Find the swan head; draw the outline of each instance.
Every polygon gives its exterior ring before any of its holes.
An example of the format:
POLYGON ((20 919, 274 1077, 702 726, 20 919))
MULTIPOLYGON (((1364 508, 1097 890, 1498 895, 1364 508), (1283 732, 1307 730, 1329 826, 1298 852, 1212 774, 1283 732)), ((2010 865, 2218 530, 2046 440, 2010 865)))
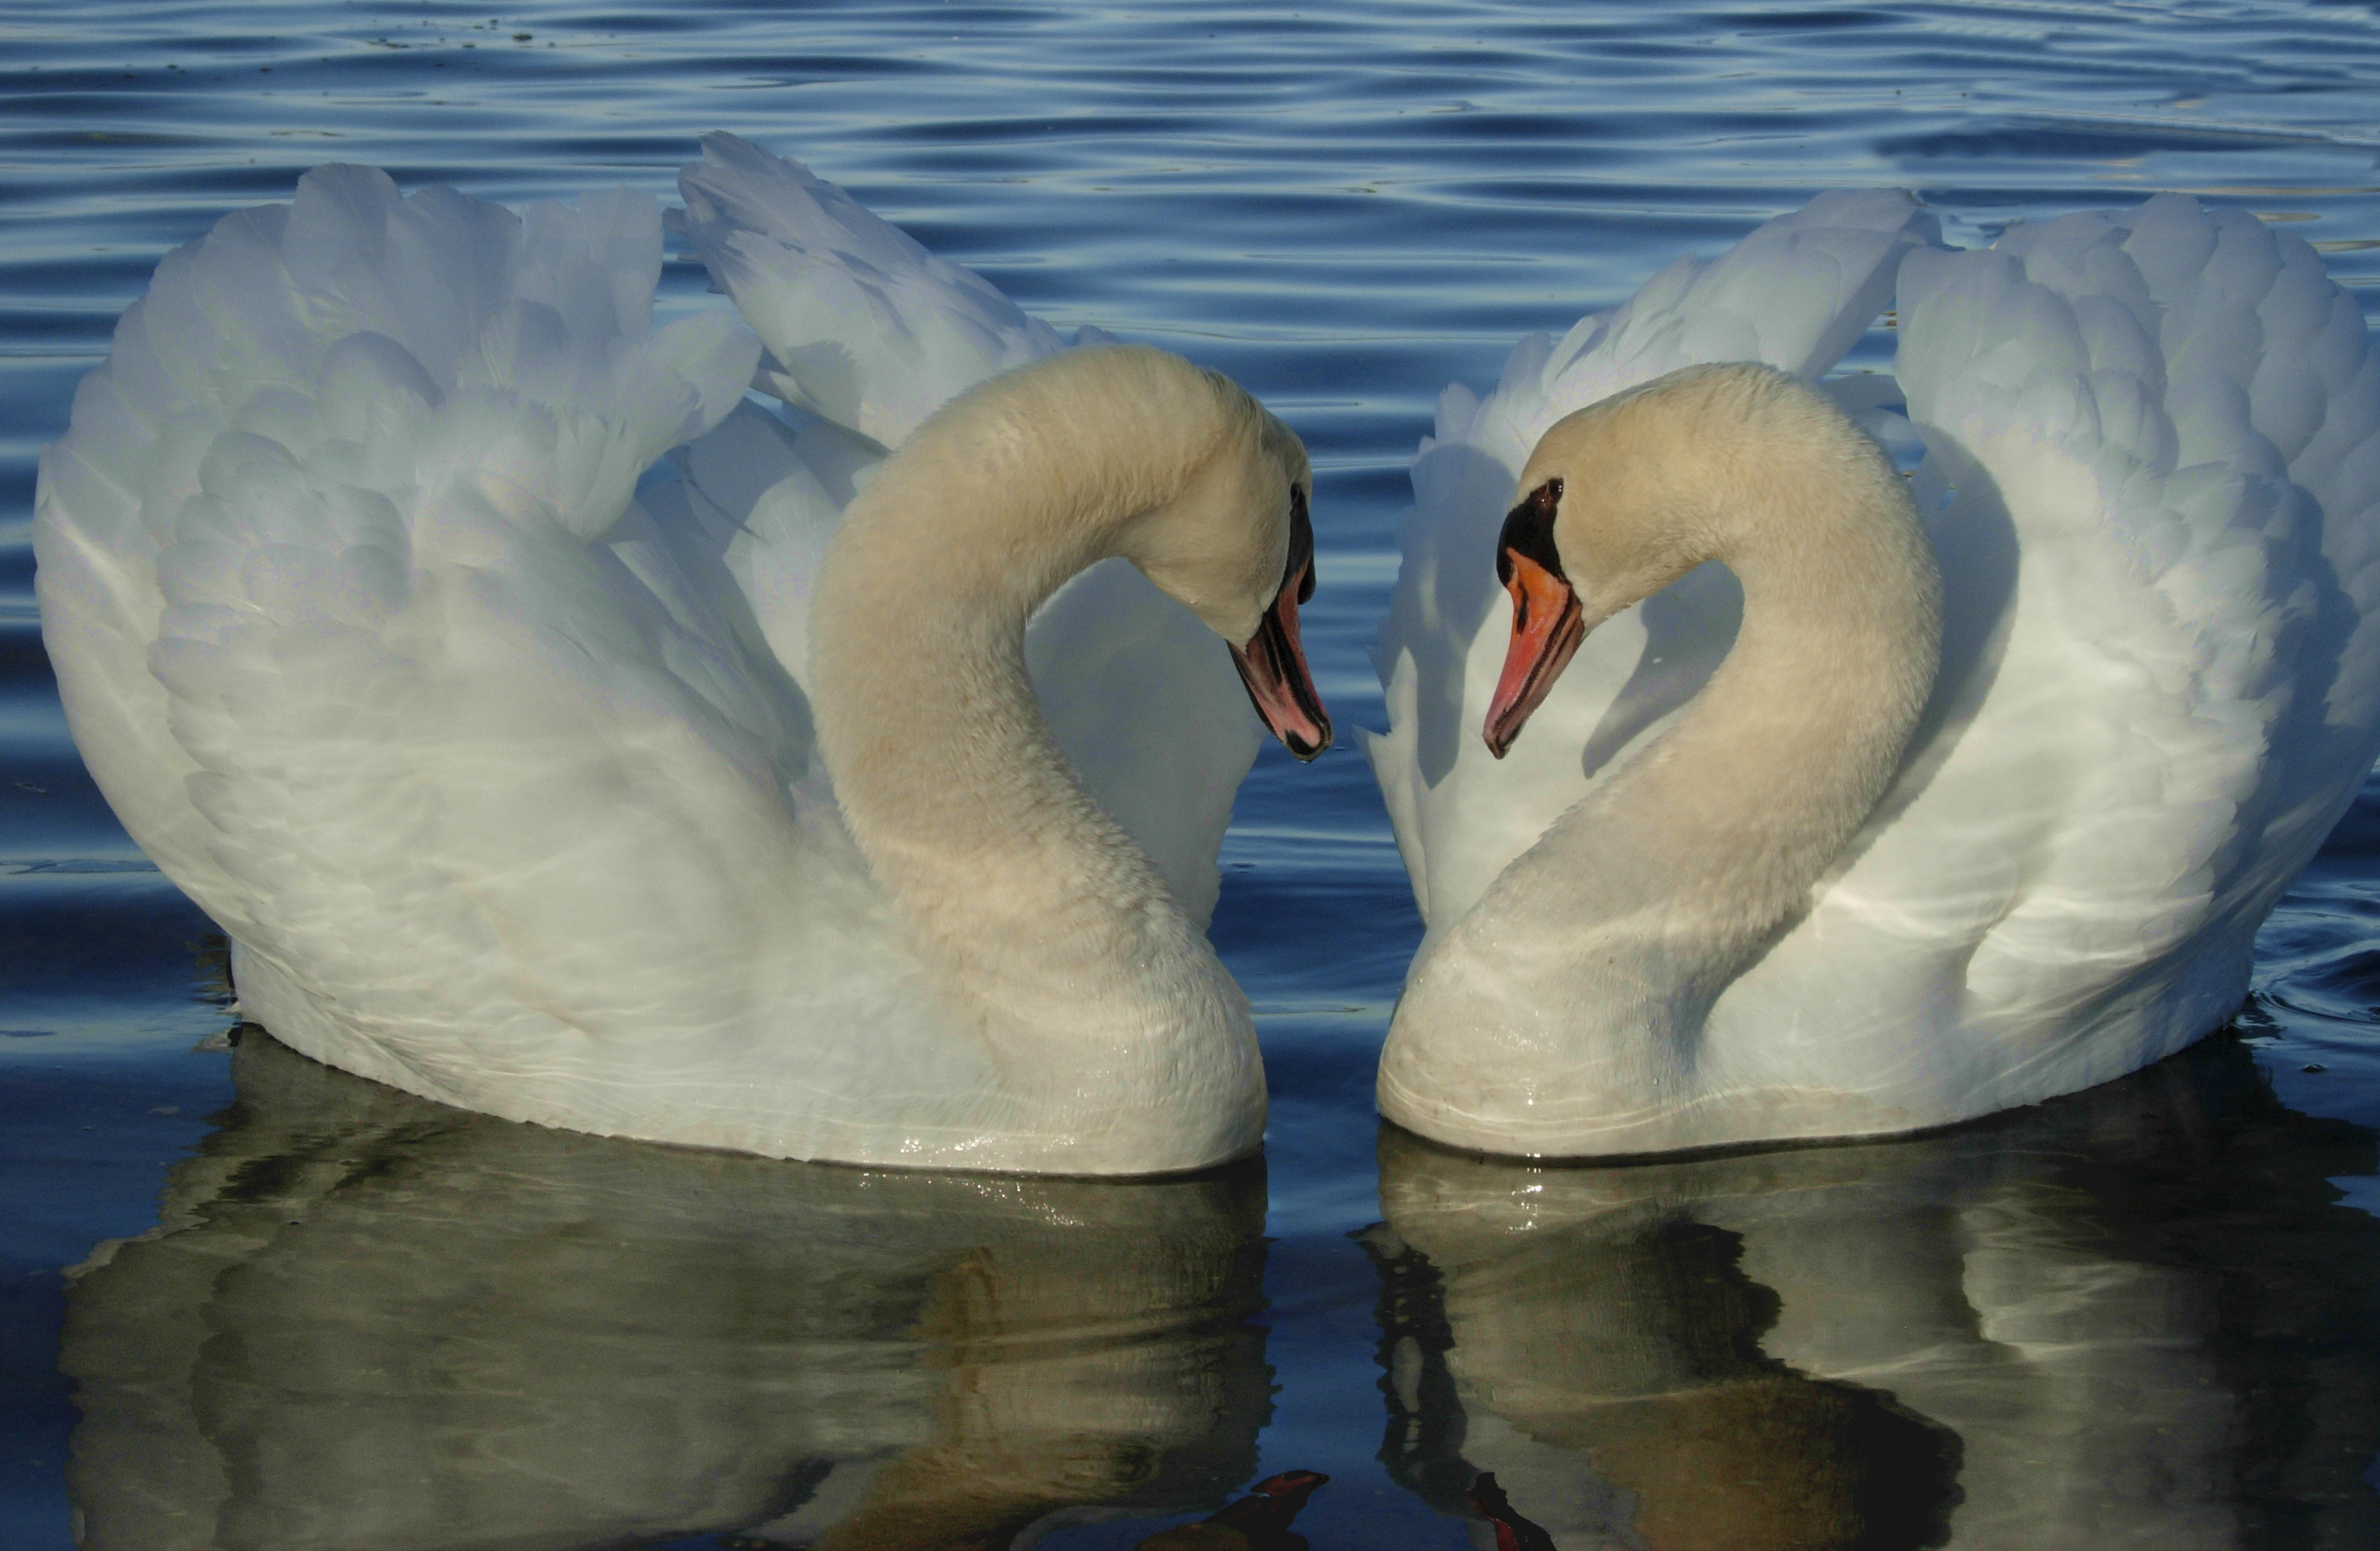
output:
POLYGON ((1331 745, 1332 729, 1303 653, 1297 610, 1315 591, 1315 542, 1309 512, 1312 475, 1305 450, 1294 433, 1229 380, 1201 371, 1225 409, 1220 442, 1176 492, 1127 525, 1116 551, 1225 640, 1258 716, 1277 739, 1300 761, 1311 761, 1331 745))
POLYGON ((1289 539, 1278 586, 1254 633, 1241 645, 1231 646, 1232 660, 1260 720, 1300 762, 1310 762, 1332 744, 1332 728, 1303 654, 1297 609, 1311 599, 1315 586, 1314 544, 1305 489, 1291 488, 1289 539))
MULTIPOLYGON (((1669 587, 1706 561, 1733 561, 1749 547, 1789 534, 1791 526, 1757 523, 1754 511, 1783 500, 1799 505, 1815 490, 1827 501, 1876 478, 1881 463, 1874 445, 1820 391, 1775 368, 1743 362, 1688 367, 1572 412, 1545 431, 1528 460, 1498 540, 1496 569, 1514 609, 1508 653, 1482 732, 1492 753, 1501 759, 1591 630, 1612 616, 1669 587)), ((1906 506, 1896 488, 1886 494, 1906 506)))

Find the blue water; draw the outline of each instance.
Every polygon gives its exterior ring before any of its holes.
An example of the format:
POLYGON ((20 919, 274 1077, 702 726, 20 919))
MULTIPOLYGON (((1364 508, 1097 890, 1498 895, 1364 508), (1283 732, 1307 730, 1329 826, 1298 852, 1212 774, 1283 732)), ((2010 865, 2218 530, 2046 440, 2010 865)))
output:
MULTIPOLYGON (((2123 1084, 1938 1137, 1621 1169, 1527 1169, 1447 1157, 1378 1129, 1370 1064, 1419 926, 1367 772, 1348 741, 1306 770, 1270 752, 1241 793, 1214 935, 1258 1007, 1276 1107, 1263 1169, 1187 1185, 991 1191, 627 1148, 459 1118, 227 1041, 220 941, 117 830, 69 746, 38 640, 28 540, 36 455, 162 252, 332 159, 516 203, 623 183, 665 194, 697 132, 727 127, 799 158, 1063 329, 1089 322, 1229 371, 1301 431, 1316 457, 1320 583, 1304 629, 1341 725, 1382 722, 1366 649, 1391 581, 1407 460, 1443 384, 1491 382, 1512 340, 1614 302, 1679 252, 1708 253, 1823 187, 1911 187, 1969 244, 2020 221, 2179 189, 2292 224, 2361 295, 2380 284, 2380 28, 2369 5, 2241 3, 1433 4, 684 4, 638 9, 351 3, 15 5, 0 18, 0 1545, 149 1547, 712 1546, 818 1544, 1127 1547, 1280 1470, 1330 1474, 1297 1523, 1318 1549, 1488 1545, 1463 1492, 1486 1469, 1565 1546, 2352 1546, 2380 1544, 2380 794, 2360 805, 2265 935, 2255 1000, 2235 1031, 2123 1084)), ((698 269, 670 266, 671 304, 704 305, 698 269)))

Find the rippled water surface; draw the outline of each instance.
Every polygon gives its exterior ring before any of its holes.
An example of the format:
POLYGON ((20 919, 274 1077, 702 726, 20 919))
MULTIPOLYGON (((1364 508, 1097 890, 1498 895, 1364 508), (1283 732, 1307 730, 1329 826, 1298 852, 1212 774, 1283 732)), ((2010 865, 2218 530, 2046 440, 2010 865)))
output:
MULTIPOLYGON (((1269 753, 1241 794, 1215 936, 1259 1006, 1276 1107, 1263 1167, 1134 1187, 897 1178, 596 1143, 444 1112, 249 1043, 231 1054, 218 941, 116 829, 69 745, 37 636, 28 539, 36 455, 162 252, 334 159, 515 203, 623 183, 664 195, 698 131, 728 127, 797 157, 1048 319, 1159 343, 1234 375, 1299 430, 1317 456, 1321 583, 1305 627, 1315 669, 1343 725, 1382 721, 1366 648, 1391 581, 1407 460, 1444 383, 1492 382, 1513 339, 1614 302, 1676 254, 1709 252, 1827 186, 1911 187, 1969 244, 2022 220, 2180 188, 2291 225, 2362 295, 2380 283, 2380 28, 2369 6, 2291 3, 1365 5, 724 4, 485 10, 356 3, 0 6, 0 1545, 292 1548, 810 1545, 1129 1546, 1291 1468, 1330 1474, 1297 1523, 1318 1549, 1491 1545, 1463 1494, 1488 1470, 1560 1546, 2358 1546, 2380 1544, 2380 1049, 2379 797, 2359 806, 2265 935, 2256 1000, 2234 1032, 2123 1084, 1942 1136, 1612 1169, 1527 1169, 1454 1157, 1378 1132, 1369 1103, 1372 1058, 1419 926, 1367 772, 1346 741, 1308 771, 1269 753)), ((698 270, 671 265, 672 305, 702 304, 698 270)))

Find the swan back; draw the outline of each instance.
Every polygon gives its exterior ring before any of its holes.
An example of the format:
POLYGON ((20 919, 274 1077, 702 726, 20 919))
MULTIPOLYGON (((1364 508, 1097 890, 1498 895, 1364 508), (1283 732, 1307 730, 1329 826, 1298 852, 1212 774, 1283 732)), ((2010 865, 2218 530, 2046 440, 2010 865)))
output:
POLYGON ((1435 435, 1423 441, 1413 468, 1415 505, 1402 530, 1403 563, 1374 659, 1389 702, 1390 731, 1363 735, 1424 915, 1434 934, 1473 904, 1498 874, 1605 771, 1699 688, 1732 640, 1739 598, 1730 577, 1712 567, 1600 626, 1582 648, 1533 720, 1533 732, 1500 763, 1476 737, 1503 661, 1511 610, 1495 580, 1495 539, 1523 467, 1543 433, 1572 411, 1690 364, 1730 360, 1761 361, 1811 381, 1828 369, 1888 304, 1901 256, 1936 237, 1937 222, 1897 191, 1825 194, 1803 209, 1767 223, 1716 261, 1680 260, 1654 276, 1621 308, 1584 317, 1559 341, 1534 334, 1514 348, 1498 387, 1483 400, 1458 383, 1440 396, 1435 435))
POLYGON ((806 709, 752 654, 634 495, 635 476, 673 442, 703 430, 735 403, 759 351, 723 313, 650 329, 662 231, 652 201, 625 194, 513 214, 436 188, 403 200, 379 173, 329 168, 305 179, 294 205, 242 213, 166 261, 152 293, 127 315, 109 365, 85 381, 70 433, 47 454, 35 533, 45 636, 79 748, 135 840, 233 936, 243 1010, 308 1053, 447 1103, 582 1129, 660 1134, 629 1072, 680 1083, 679 1138, 786 1154, 818 1144, 752 1058, 726 1090, 710 1080, 786 996, 755 963, 880 1027, 874 1046, 808 1051, 806 1081, 865 1087, 852 1063, 925 1061, 941 1030, 893 945, 866 929, 876 902, 827 805, 805 805, 806 709))

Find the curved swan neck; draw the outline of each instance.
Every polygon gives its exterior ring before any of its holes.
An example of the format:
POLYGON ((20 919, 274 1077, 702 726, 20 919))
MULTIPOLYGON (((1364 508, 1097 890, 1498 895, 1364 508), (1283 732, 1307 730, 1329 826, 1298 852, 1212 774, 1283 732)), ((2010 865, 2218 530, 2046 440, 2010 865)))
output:
POLYGON ((1730 656, 1667 732, 1564 816, 1501 876, 1442 948, 1454 981, 1488 985, 1522 1024, 1555 1018, 1682 1051, 1713 1000, 1793 918, 1886 789, 1930 690, 1938 657, 1939 578, 1901 480, 1877 448, 1815 389, 1767 368, 1730 367, 1680 374, 1549 432, 1524 480, 1560 479, 1585 498, 1565 503, 1556 536, 1588 620, 1601 620, 1706 561, 1728 564, 1743 587, 1742 622, 1730 656))
POLYGON ((1938 656, 1938 576, 1902 483, 1881 454, 1815 390, 1767 369, 1736 367, 1682 376, 1684 392, 1665 398, 1660 385, 1548 433, 1522 486, 1556 479, 1585 497, 1556 520, 1560 559, 1588 620, 1599 620, 1709 560, 1729 564, 1744 588, 1742 622, 1731 653, 1668 731, 1553 824, 1420 959, 1398 1007, 1378 1074, 1383 1113, 1447 1141, 1506 1151, 1580 1151, 1588 1136, 1637 1151, 1686 1144, 1702 1060, 1701 1032, 1712 1003, 1799 915, 1889 782, 1930 688, 1938 656))
MULTIPOLYGON (((1670 916, 1707 920, 1712 951, 1728 961, 1755 951, 1794 913, 1884 792, 1930 691, 1938 659, 1939 577, 1902 481, 1878 449, 1815 389, 1765 369, 1717 369, 1671 397, 1648 394, 1632 411, 1670 411, 1668 425, 1633 467, 1668 489, 1639 493, 1646 510, 1671 513, 1685 547, 1670 560, 1678 574, 1707 560, 1727 564, 1743 588, 1742 621, 1730 654, 1667 733, 1556 829, 1561 849, 1650 848, 1663 860, 1650 877, 1670 900, 1670 916)), ((1630 903, 1642 903, 1642 875, 1618 888, 1630 903)), ((1613 857, 1587 869, 1610 886, 1613 857)))
MULTIPOLYGON (((1165 981, 1197 981, 1208 1000, 1229 982, 1149 862, 1086 793, 1052 740, 1025 667, 1024 631, 1033 611, 1065 580, 1099 560, 1124 552, 1148 565, 1148 527, 1217 480, 1240 477, 1262 450, 1265 418, 1250 399, 1216 377, 1151 349, 1075 351, 982 385, 928 420, 853 502, 820 570, 811 618, 814 715, 843 815, 923 953, 977 997, 1006 1000, 1017 1027, 1045 1027, 1056 1003, 1080 1026, 1103 1001, 1166 998, 1165 981)), ((1117 1014, 1119 1039, 1135 1018, 1117 1014)))

